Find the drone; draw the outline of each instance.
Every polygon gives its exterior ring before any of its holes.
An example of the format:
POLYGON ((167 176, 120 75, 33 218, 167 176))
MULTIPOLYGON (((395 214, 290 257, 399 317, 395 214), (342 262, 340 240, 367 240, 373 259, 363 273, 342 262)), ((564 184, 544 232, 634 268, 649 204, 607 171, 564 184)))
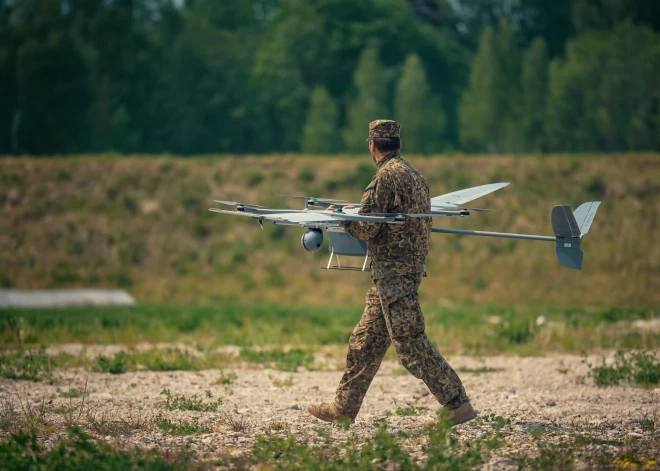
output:
MULTIPOLYGON (((468 217, 472 212, 493 211, 498 210, 464 207, 465 204, 509 185, 509 183, 492 183, 453 192, 431 198, 431 212, 427 214, 415 213, 383 214, 359 214, 360 205, 341 200, 301 196, 280 195, 280 196, 304 200, 304 209, 274 209, 252 204, 231 201, 213 200, 218 204, 236 208, 232 210, 216 208, 209 208, 212 212, 242 216, 256 219, 260 224, 263 231, 263 221, 277 225, 298 226, 309 228, 303 234, 301 240, 302 247, 309 252, 318 252, 324 243, 323 229, 328 233, 330 257, 327 265, 320 268, 332 270, 370 271, 367 267, 368 254, 366 241, 358 240, 345 232, 341 222, 352 221, 362 221, 389 224, 404 224, 407 218, 424 217, 468 217), (339 256, 364 257, 362 266, 342 266, 339 256), (311 207, 324 209, 310 209, 311 207)), ((432 228, 432 233, 440 233, 555 242, 557 257, 562 266, 572 269, 582 270, 583 253, 580 247, 583 235, 587 235, 601 201, 584 202, 574 212, 568 204, 554 206, 551 212, 551 220, 554 236, 495 232, 442 228, 432 228)))

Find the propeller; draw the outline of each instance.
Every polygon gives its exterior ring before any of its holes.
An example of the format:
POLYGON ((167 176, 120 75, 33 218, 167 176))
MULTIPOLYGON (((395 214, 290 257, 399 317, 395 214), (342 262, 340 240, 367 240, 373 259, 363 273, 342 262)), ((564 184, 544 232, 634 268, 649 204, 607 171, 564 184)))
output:
POLYGON ((213 200, 214 202, 229 206, 239 206, 257 208, 266 208, 263 206, 257 205, 231 201, 215 200, 213 200))

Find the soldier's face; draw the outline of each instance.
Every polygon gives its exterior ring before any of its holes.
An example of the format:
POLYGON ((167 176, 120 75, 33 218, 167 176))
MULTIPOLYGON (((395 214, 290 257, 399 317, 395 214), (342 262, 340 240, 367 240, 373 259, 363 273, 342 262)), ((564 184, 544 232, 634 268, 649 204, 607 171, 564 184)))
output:
POLYGON ((375 163, 373 164, 377 164, 377 162, 375 152, 375 145, 373 141, 373 140, 370 139, 369 142, 369 147, 373 162, 375 163))

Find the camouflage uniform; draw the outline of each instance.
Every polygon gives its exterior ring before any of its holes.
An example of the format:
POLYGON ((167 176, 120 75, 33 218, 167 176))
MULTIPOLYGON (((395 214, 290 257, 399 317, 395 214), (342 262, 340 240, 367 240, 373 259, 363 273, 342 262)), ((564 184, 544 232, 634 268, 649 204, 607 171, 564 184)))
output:
MULTIPOLYGON (((393 344, 404 367, 417 378, 422 379, 440 403, 456 406, 469 401, 461 382, 456 373, 439 353, 425 334, 424 317, 419 304, 418 288, 424 275, 433 219, 428 218, 407 218, 404 224, 386 224, 362 222, 345 222, 344 226, 347 233, 356 238, 367 241, 374 284, 368 292, 362 318, 351 334, 345 372, 336 393, 335 406, 344 414, 354 418, 389 346, 393 344)), ((378 162, 378 170, 362 197, 360 213, 431 213, 429 187, 420 172, 394 151, 378 162)), ((399 137, 399 123, 380 120, 370 123, 370 137, 399 137)))

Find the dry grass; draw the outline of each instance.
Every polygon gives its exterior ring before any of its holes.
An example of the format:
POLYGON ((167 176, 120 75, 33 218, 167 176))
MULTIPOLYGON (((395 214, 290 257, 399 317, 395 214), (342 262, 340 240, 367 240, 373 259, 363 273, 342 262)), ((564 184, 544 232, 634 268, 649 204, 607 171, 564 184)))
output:
MULTIPOLYGON (((140 299, 171 302, 254 302, 256 292, 260 302, 291 304, 360 304, 370 283, 368 275, 320 272, 319 267, 327 257, 325 251, 312 255, 299 248, 300 229, 267 226, 263 234, 253 222, 207 212, 215 197, 283 207, 297 207, 297 201, 277 197, 281 192, 360 200, 369 158, 272 156, 180 159, 142 158, 0 159, 0 173, 19 176, 1 179, 0 201, 7 201, 0 222, 1 258, 0 281, 5 287, 38 288, 69 286, 125 286, 140 299), (257 184, 253 174, 262 175, 257 184)), ((654 154, 639 155, 512 157, 440 157, 411 159, 427 177, 433 194, 496 181, 511 181, 511 186, 477 201, 474 206, 503 209, 497 213, 480 213, 465 219, 436 218, 435 225, 512 232, 551 233, 549 215, 552 205, 601 199, 603 203, 585 244, 585 271, 578 274, 559 266, 551 244, 434 235, 428 269, 429 277, 421 287, 422 301, 433 304, 461 302, 500 303, 544 301, 565 305, 580 303, 653 305, 660 302, 660 245, 654 243, 660 218, 660 159, 654 154)))

